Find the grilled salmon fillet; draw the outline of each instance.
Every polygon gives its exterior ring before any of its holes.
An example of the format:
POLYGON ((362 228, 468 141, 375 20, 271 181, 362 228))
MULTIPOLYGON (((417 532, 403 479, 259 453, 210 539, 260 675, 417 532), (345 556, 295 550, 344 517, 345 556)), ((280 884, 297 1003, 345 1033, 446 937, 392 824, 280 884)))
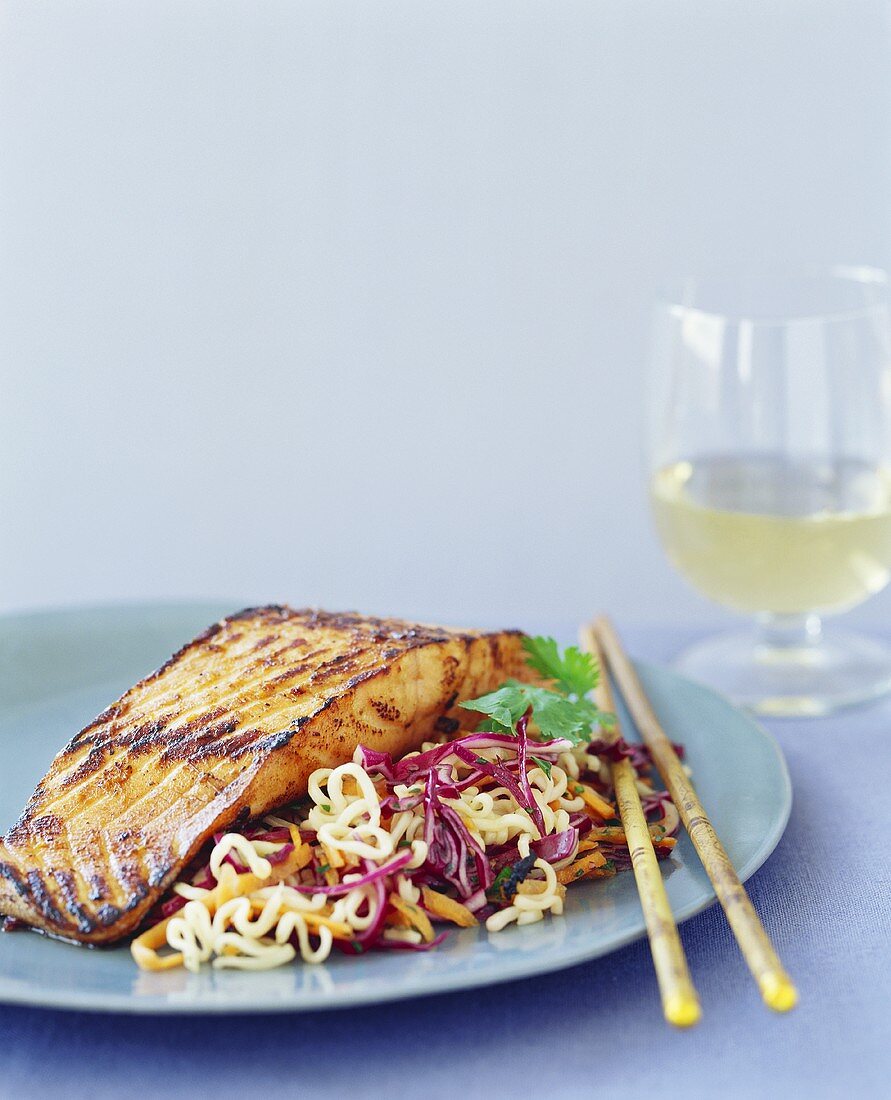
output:
POLYGON ((110 943, 132 932, 214 833, 230 828, 304 795, 312 770, 344 763, 360 743, 398 755, 417 747, 436 730, 455 731, 480 717, 455 708, 456 701, 491 690, 524 667, 520 632, 478 633, 344 614, 269 606, 244 610, 211 626, 82 729, 58 754, 14 826, 0 842, 0 912, 55 935, 92 944, 110 943))

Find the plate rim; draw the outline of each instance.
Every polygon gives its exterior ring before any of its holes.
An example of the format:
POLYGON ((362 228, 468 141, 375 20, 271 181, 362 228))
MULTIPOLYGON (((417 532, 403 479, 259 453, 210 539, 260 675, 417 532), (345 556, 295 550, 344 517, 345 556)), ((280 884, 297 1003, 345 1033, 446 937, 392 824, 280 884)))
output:
MULTIPOLYGON (((543 966, 534 952, 515 961, 501 972, 481 974, 478 980, 464 972, 447 971, 437 976, 435 988, 429 988, 429 975, 421 975, 402 984, 359 990, 344 987, 339 995, 336 989, 324 1000, 311 1005, 276 998, 264 1000, 262 994, 248 1004, 214 1000, 201 1003, 136 997, 130 992, 84 992, 74 988, 41 992, 22 985, 22 980, 0 976, 0 1005, 22 1005, 40 1009, 116 1014, 165 1016, 202 1015, 232 1015, 332 1011, 427 997, 526 979, 534 976, 562 971, 610 954, 647 937, 642 915, 638 926, 617 934, 612 940, 569 950, 566 955, 543 966)), ((762 867, 776 849, 788 825, 792 809, 793 791, 787 763, 778 741, 754 715, 737 707, 710 687, 682 676, 665 666, 647 661, 633 662, 646 678, 666 675, 685 684, 736 712, 771 752, 776 765, 782 801, 771 827, 747 861, 737 869, 741 882, 746 882, 762 867)), ((130 611, 167 608, 179 610, 215 606, 209 601, 165 601, 57 609, 62 612, 130 611)), ((674 909, 675 922, 682 924, 718 901, 710 882, 703 897, 674 909)), ((58 612, 42 610, 1 616, 5 620, 49 616, 58 612)))

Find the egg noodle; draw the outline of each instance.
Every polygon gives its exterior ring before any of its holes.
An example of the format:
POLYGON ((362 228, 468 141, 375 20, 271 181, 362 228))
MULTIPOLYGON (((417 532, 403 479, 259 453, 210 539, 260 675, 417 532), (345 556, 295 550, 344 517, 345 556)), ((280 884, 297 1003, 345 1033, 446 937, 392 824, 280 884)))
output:
POLYGON ((335 947, 349 953, 386 948, 423 950, 440 943, 435 924, 472 927, 484 923, 489 933, 563 912, 567 884, 583 879, 607 877, 630 866, 628 848, 611 799, 609 762, 617 751, 632 758, 645 808, 659 819, 650 826, 658 856, 665 858, 672 848, 679 819, 665 792, 655 791, 648 780, 649 762, 640 746, 608 745, 602 741, 579 747, 565 741, 525 739, 482 733, 428 743, 394 763, 387 755, 359 747, 352 762, 311 773, 306 799, 240 830, 218 835, 205 864, 187 881, 178 882, 147 930, 131 944, 135 961, 146 970, 181 966, 196 973, 205 962, 218 969, 265 970, 299 959, 311 965, 325 961, 335 947))

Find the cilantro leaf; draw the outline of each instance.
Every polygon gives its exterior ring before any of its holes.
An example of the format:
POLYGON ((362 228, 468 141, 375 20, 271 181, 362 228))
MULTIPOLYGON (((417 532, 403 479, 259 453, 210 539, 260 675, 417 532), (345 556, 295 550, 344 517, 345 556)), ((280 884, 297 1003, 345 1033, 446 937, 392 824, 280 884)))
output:
POLYGON ((476 727, 476 732, 510 733, 514 732, 512 727, 505 726, 491 718, 487 718, 478 723, 476 727))
POLYGON ((565 738, 575 743, 582 743, 590 740, 592 726, 596 720, 597 708, 589 700, 574 701, 562 694, 546 689, 522 685, 524 693, 533 709, 532 720, 538 728, 545 739, 565 738))
POLYGON ((486 715, 477 728, 481 731, 515 734, 518 720, 531 710, 531 719, 543 740, 565 739, 575 744, 586 744, 591 740, 593 728, 610 729, 616 724, 614 715, 602 711, 586 696, 598 685, 599 669, 593 657, 571 645, 561 655, 555 639, 547 637, 523 638, 528 664, 553 686, 546 688, 510 679, 494 691, 475 699, 459 702, 460 707, 486 715))
POLYGON ((465 709, 479 712, 488 716, 490 721, 485 724, 490 732, 512 732, 518 720, 528 709, 530 705, 522 690, 524 686, 513 680, 508 680, 499 689, 475 699, 461 702, 458 705, 465 709))
POLYGON ((495 691, 476 699, 463 701, 459 704, 462 708, 488 715, 488 720, 479 727, 490 731, 513 733, 517 720, 531 708, 533 721, 545 740, 564 738, 576 744, 590 742, 593 725, 607 725, 611 716, 606 716, 588 698, 572 699, 559 692, 527 684, 511 679, 495 691))
POLYGON ((522 644, 527 654, 527 664, 548 680, 553 680, 557 689, 567 695, 575 695, 580 699, 596 688, 599 677, 597 665, 592 655, 581 651, 575 646, 570 646, 565 649, 561 658, 556 640, 549 636, 524 637, 522 644))

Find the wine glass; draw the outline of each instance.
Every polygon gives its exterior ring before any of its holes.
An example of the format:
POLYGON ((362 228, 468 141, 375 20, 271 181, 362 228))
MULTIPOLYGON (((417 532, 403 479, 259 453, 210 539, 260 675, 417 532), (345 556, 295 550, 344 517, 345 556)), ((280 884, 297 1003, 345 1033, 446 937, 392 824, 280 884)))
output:
POLYGON ((674 301, 658 307, 654 330, 650 419, 650 498, 657 531, 670 562, 695 588, 726 608, 754 617, 754 629, 703 641, 681 655, 679 669, 760 713, 775 715, 817 715, 873 698, 891 690, 891 649, 877 640, 823 629, 823 618, 851 609, 885 587, 891 575, 891 338, 887 276, 879 270, 857 267, 805 273, 794 277, 739 277, 688 281, 674 301))

